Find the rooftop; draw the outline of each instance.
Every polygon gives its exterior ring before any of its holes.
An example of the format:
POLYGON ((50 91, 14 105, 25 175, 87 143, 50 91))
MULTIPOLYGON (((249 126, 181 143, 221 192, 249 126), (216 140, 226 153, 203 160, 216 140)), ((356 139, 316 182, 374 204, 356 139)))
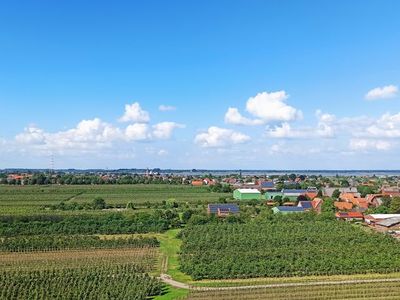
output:
POLYGON ((289 206, 279 206, 275 207, 280 211, 285 212, 303 212, 304 210, 304 208, 303 207, 289 206))
POLYGON ((400 223, 400 217, 392 217, 394 218, 389 218, 376 223, 378 225, 384 226, 385 227, 389 227, 400 223))
POLYGON ((208 208, 211 214, 212 213, 218 213, 218 210, 227 211, 231 212, 232 213, 238 213, 239 211, 239 207, 237 204, 231 203, 223 203, 221 204, 208 204, 208 208))
POLYGON ((241 193, 255 193, 260 194, 260 191, 256 189, 239 189, 237 190, 241 193))

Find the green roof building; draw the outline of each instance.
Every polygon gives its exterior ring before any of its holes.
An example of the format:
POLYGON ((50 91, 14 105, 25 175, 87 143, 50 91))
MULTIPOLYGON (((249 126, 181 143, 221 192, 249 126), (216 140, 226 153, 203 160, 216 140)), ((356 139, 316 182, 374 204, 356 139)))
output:
POLYGON ((233 193, 233 198, 237 200, 261 200, 261 194, 259 190, 255 189, 236 189, 233 193))

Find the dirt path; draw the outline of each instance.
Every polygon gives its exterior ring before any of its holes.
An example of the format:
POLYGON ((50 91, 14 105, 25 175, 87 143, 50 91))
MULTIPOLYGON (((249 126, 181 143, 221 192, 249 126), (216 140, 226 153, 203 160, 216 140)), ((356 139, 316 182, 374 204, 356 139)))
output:
POLYGON ((188 289, 192 289, 192 287, 187 284, 173 280, 170 275, 165 274, 161 274, 160 277, 161 280, 165 283, 177 288, 188 289))
POLYGON ((222 287, 199 287, 191 286, 185 283, 179 282, 172 279, 169 275, 165 274, 161 274, 160 279, 165 283, 177 288, 188 289, 200 291, 213 291, 236 290, 262 288, 292 287, 307 286, 318 286, 350 284, 370 283, 389 282, 399 282, 400 278, 373 279, 346 280, 336 281, 320 281, 312 282, 290 283, 253 285, 238 286, 222 287))

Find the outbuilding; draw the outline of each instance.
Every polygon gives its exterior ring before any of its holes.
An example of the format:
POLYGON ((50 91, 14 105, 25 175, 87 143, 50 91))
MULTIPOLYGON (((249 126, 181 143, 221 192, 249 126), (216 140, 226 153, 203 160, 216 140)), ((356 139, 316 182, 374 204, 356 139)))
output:
POLYGON ((272 209, 274 213, 280 213, 285 214, 296 213, 303 212, 307 211, 302 207, 294 206, 277 206, 272 209))
POLYGON ((398 217, 392 217, 394 218, 390 218, 377 222, 375 225, 375 229, 380 232, 387 232, 393 230, 399 230, 400 228, 400 218, 398 217))
POLYGON ((261 198, 261 193, 259 190, 255 189, 236 189, 233 193, 233 198, 237 200, 260 200, 261 198))

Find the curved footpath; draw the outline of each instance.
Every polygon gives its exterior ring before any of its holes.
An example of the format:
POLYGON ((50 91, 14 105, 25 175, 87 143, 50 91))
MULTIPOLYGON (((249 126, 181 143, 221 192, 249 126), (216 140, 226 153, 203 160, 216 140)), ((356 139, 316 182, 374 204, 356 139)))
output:
POLYGON ((165 274, 161 274, 160 279, 165 283, 177 288, 187 289, 201 291, 209 291, 216 290, 214 291, 235 290, 261 288, 291 287, 307 286, 332 285, 352 284, 367 283, 392 282, 399 282, 400 278, 373 279, 346 280, 338 281, 321 281, 311 282, 291 283, 273 284, 251 285, 238 286, 222 287, 198 287, 189 285, 185 283, 179 282, 172 279, 169 275, 165 274))

